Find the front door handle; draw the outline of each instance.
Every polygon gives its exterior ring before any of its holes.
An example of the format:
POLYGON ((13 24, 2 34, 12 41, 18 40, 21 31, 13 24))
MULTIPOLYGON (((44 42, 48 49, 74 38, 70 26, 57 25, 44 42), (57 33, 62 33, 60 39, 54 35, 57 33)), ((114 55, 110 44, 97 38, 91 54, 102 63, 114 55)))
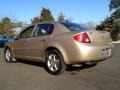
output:
POLYGON ((28 39, 23 41, 24 44, 30 43, 28 42, 32 39, 29 38, 28 39))
POLYGON ((40 41, 45 42, 45 39, 41 39, 40 41))
POLYGON ((29 42, 27 41, 22 42, 25 44, 26 44, 29 42))

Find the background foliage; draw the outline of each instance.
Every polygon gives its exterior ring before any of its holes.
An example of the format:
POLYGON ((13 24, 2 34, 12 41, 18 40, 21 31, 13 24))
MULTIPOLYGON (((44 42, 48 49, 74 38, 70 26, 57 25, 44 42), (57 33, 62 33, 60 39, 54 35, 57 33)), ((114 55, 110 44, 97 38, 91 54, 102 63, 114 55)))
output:
POLYGON ((100 25, 97 25, 96 29, 99 30, 105 30, 110 32, 111 34, 111 36, 113 40, 114 41, 118 40, 118 38, 120 31, 120 0, 110 0, 110 2, 109 6, 111 13, 113 10, 113 13, 103 21, 102 21, 100 25))
POLYGON ((0 24, 0 32, 8 36, 13 36, 14 34, 14 32, 11 19, 9 17, 5 17, 1 19, 0 24))
POLYGON ((48 21, 54 21, 54 19, 52 15, 50 10, 45 8, 42 8, 40 15, 40 16, 35 17, 32 19, 31 20, 32 24, 39 22, 48 21))

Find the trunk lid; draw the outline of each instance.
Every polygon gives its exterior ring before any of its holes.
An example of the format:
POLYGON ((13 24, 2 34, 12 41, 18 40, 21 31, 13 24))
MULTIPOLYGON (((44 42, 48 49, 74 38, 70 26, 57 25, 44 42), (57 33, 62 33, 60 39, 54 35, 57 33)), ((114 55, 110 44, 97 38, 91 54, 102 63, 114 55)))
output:
POLYGON ((111 37, 109 32, 105 31, 87 31, 88 34, 91 41, 91 44, 94 45, 105 45, 113 43, 112 42, 111 37))

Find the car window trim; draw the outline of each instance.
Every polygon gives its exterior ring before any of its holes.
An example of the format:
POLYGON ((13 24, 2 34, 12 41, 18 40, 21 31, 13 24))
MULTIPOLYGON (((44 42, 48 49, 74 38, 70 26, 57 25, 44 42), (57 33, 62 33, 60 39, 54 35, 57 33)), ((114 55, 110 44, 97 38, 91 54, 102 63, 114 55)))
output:
POLYGON ((22 39, 29 38, 29 37, 21 38, 20 37, 21 34, 30 28, 33 27, 33 29, 31 33, 30 36, 31 37, 32 32, 34 31, 35 25, 30 25, 32 26, 29 26, 22 30, 20 34, 19 34, 17 39, 15 40, 22 39))
MULTIPOLYGON (((38 30, 37 29, 38 26, 41 25, 49 24, 50 26, 50 23, 40 23, 42 24, 37 24, 35 34, 34 32, 34 37, 41 37, 37 35, 38 30)), ((40 35, 43 36, 47 36, 45 35, 40 35)), ((48 28, 49 30, 49 25, 48 28)), ((48 33, 48 35, 49 35, 49 34, 48 33)))

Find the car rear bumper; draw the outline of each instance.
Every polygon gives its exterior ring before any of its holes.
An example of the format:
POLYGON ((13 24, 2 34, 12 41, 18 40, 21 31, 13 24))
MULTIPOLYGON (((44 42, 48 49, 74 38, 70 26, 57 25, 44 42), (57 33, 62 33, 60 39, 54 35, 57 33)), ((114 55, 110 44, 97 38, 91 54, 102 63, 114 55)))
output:
POLYGON ((68 56, 68 59, 66 63, 69 64, 76 64, 83 63, 92 62, 96 62, 107 59, 108 58, 112 57, 113 53, 113 51, 114 45, 112 44, 110 45, 99 46, 87 45, 78 45, 77 49, 76 47, 75 50, 76 48, 76 54, 74 51, 73 54, 74 55, 68 56))

